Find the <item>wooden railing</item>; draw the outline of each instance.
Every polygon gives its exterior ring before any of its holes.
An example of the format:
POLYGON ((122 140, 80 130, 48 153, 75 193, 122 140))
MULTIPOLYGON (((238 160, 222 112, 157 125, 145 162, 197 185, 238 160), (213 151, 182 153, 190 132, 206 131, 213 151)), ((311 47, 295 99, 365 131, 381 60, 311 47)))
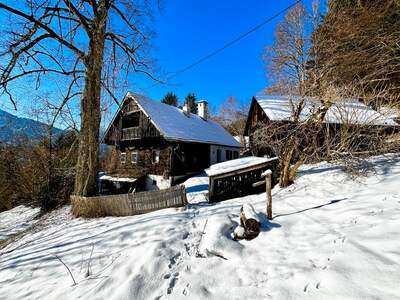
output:
POLYGON ((139 139, 142 137, 141 132, 141 128, 139 127, 130 127, 128 128, 123 128, 122 131, 122 135, 121 140, 128 140, 139 139))
POLYGON ((135 193, 115 195, 93 197, 71 196, 72 210, 73 214, 78 217, 93 217, 116 216, 127 216, 145 213, 161 209, 175 207, 181 207, 187 205, 186 192, 184 186, 176 186, 165 190, 151 191, 135 193))
POLYGON ((278 159, 274 159, 257 165, 234 171, 209 176, 209 201, 212 202, 235 198, 265 191, 265 185, 253 185, 263 180, 262 175, 266 170, 270 169, 272 172, 272 185, 276 185, 279 174, 278 166, 279 162, 278 159))

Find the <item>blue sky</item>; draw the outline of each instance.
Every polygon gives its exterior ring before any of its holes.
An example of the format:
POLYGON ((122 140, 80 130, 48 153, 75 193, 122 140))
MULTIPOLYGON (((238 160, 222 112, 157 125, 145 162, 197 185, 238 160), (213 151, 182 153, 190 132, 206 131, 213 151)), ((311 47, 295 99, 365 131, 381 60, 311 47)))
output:
MULTIPOLYGON (((156 60, 160 74, 172 73, 183 68, 235 38, 293 3, 294 0, 269 1, 257 0, 242 1, 238 0, 226 1, 204 0, 187 1, 179 0, 162 0, 162 9, 155 14, 154 30, 156 35, 152 43, 154 47, 151 54, 156 60)), ((161 100, 166 93, 171 91, 177 94, 181 103, 187 93, 195 93, 198 98, 208 100, 212 109, 217 109, 221 102, 229 96, 235 96, 241 103, 249 103, 253 95, 265 88, 268 84, 266 74, 265 63, 262 58, 264 48, 273 42, 275 25, 285 16, 283 14, 271 22, 234 45, 201 64, 174 78, 167 84, 156 84, 143 76, 134 75, 130 79, 131 85, 128 91, 144 93, 155 100, 161 100)), ((21 91, 20 110, 17 114, 21 116, 30 116, 27 112, 33 104, 30 96, 21 91)), ((20 90, 24 91, 33 89, 33 82, 22 82, 20 90)), ((0 107, 9 111, 11 106, 3 95, 0 107)), ((40 94, 52 89, 56 84, 46 84, 40 94)), ((122 99, 127 90, 120 90, 117 94, 122 99)), ((311 1, 305 1, 308 6, 311 1)))
MULTIPOLYGON (((167 72, 172 72, 180 69, 213 50, 220 47, 229 41, 293 3, 293 1, 238 1, 214 1, 210 0, 198 1, 182 1, 166 0, 156 22, 157 28, 157 36, 154 41, 155 51, 159 66, 167 72)), ((160 99, 169 91, 174 91, 182 102, 187 93, 193 92, 200 98, 208 100, 212 106, 216 107, 229 96, 235 96, 239 101, 248 102, 254 94, 266 87, 267 83, 265 65, 262 56, 265 46, 273 42, 275 24, 284 17, 281 16, 228 49, 171 80, 170 84, 153 86, 149 84, 143 84, 144 80, 139 85, 145 93, 155 99, 160 99)))

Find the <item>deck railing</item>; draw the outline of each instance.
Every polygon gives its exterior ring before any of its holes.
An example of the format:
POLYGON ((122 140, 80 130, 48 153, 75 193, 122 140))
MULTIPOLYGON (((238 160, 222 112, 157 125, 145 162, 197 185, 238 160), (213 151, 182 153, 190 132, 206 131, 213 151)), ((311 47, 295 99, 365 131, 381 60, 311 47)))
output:
POLYGON ((140 139, 142 136, 141 132, 141 128, 139 127, 130 127, 128 128, 123 128, 122 131, 122 136, 121 140, 127 140, 140 139))

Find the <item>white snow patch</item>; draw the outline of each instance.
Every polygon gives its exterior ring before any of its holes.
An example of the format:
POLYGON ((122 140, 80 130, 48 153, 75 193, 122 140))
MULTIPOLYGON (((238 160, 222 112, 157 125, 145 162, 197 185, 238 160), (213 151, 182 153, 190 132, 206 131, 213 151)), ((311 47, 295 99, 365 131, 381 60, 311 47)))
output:
POLYGON ((209 177, 205 174, 200 174, 200 175, 193 177, 192 177, 185 181, 184 185, 186 190, 187 196, 187 201, 192 204, 200 203, 209 201, 208 200, 208 199, 209 177))
POLYGON ((266 170, 260 175, 263 177, 268 176, 266 175, 271 175, 272 173, 273 172, 269 169, 267 170, 266 170))
POLYGON ((123 177, 118 177, 107 175, 103 175, 98 178, 101 180, 113 181, 118 182, 134 182, 138 179, 133 178, 123 177))
POLYGON ((253 219, 259 222, 260 222, 260 220, 257 213, 256 212, 254 208, 251 204, 247 203, 244 203, 242 207, 244 215, 245 215, 247 219, 253 219))
POLYGON ((34 218, 39 214, 40 210, 39 208, 33 208, 21 205, 13 208, 11 210, 5 211, 0 213, 0 241, 4 240, 10 236, 18 233, 27 229, 32 226, 35 222, 34 218))
POLYGON ((228 216, 224 215, 215 215, 206 220, 206 224, 203 237, 199 246, 199 250, 200 254, 208 257, 212 256, 216 256, 226 260, 233 259, 240 259, 241 253, 243 246, 240 244, 232 240, 232 234, 236 226, 228 216))
POLYGON ((212 165, 207 169, 204 171, 206 172, 208 176, 212 176, 226 173, 231 172, 250 167, 265 163, 271 161, 273 161, 279 159, 275 157, 273 158, 266 158, 262 157, 248 156, 250 157, 245 157, 237 159, 235 159, 212 165))

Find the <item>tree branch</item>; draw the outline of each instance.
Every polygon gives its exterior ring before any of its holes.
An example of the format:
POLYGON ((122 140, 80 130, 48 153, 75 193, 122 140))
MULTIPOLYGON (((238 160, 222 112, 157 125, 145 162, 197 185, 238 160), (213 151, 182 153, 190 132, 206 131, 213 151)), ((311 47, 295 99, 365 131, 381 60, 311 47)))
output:
POLYGON ((47 25, 37 19, 31 15, 27 15, 27 14, 21 11, 7 5, 1 2, 0 3, 0 9, 3 9, 13 14, 21 17, 35 24, 50 34, 52 38, 56 39, 59 43, 65 46, 71 50, 76 54, 83 60, 86 61, 86 54, 81 50, 71 43, 67 41, 47 25))
POLYGON ((78 18, 80 22, 86 31, 89 36, 93 35, 92 34, 92 32, 88 22, 89 21, 88 18, 87 18, 79 12, 77 8, 73 5, 71 1, 67 0, 64 0, 64 2, 67 6, 78 18))

